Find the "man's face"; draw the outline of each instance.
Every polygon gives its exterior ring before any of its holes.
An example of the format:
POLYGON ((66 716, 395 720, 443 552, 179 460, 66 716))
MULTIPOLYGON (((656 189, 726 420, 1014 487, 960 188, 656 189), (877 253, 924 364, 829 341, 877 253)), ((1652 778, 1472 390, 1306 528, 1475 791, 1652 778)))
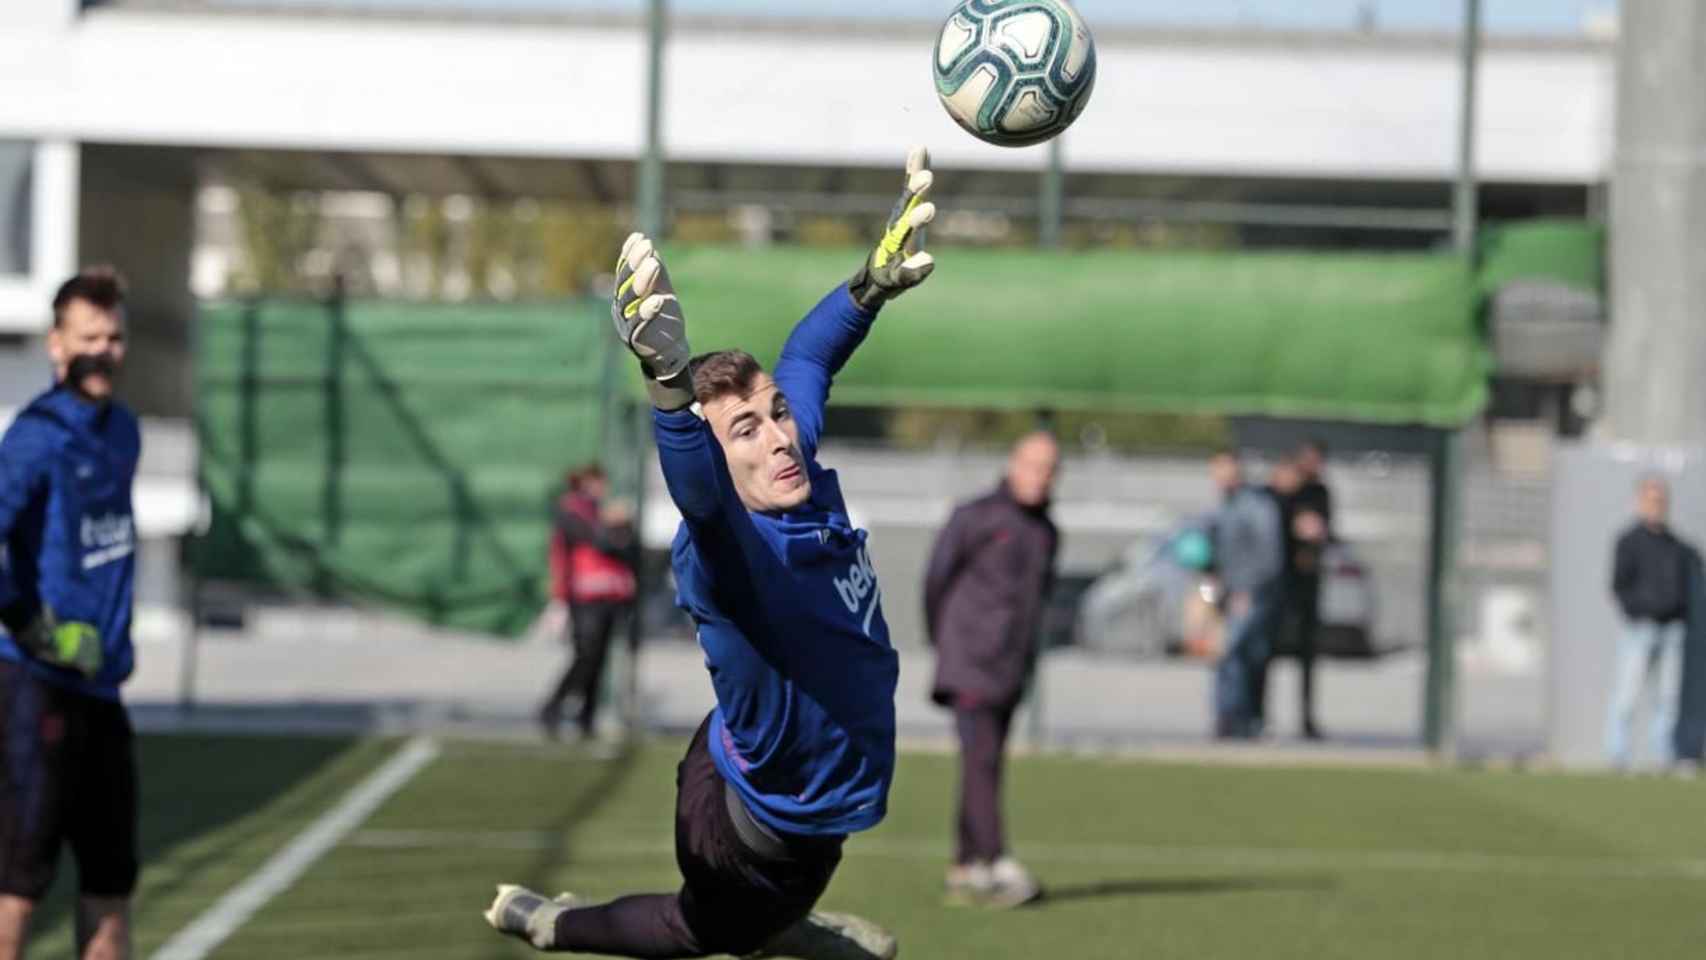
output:
POLYGON ((1210 460, 1210 473, 1215 486, 1221 493, 1226 494, 1236 490, 1243 483, 1242 468, 1237 458, 1226 455, 1217 455, 1210 460))
POLYGON ((588 476, 582 480, 581 492, 590 499, 602 501, 608 493, 608 487, 606 478, 599 476, 588 476))
POLYGON ((1270 475, 1270 485, 1279 494, 1288 496, 1297 492, 1302 487, 1302 477, 1299 466, 1291 462, 1281 461, 1274 466, 1270 475))
POLYGON ((1059 466, 1059 452, 1057 442, 1044 434, 1035 434, 1020 441, 1013 451, 1008 465, 1007 480, 1010 493, 1020 505, 1030 507, 1038 507, 1049 501, 1059 466))
POLYGON ((1324 468, 1324 460, 1321 450, 1313 444, 1306 444, 1299 449, 1297 454, 1296 463, 1303 480, 1314 480, 1319 478, 1324 468))
POLYGON ((87 399, 103 403, 111 399, 126 353, 123 307, 111 310, 103 309, 83 300, 73 300, 64 308, 59 324, 49 332, 48 346, 57 382, 62 382, 87 399))
POLYGON ((810 498, 811 489, 804 458, 799 446, 797 425, 791 415, 787 401, 769 375, 761 372, 754 380, 750 392, 743 396, 731 394, 716 398, 702 408, 723 451, 739 498, 749 511, 778 514, 799 507, 810 498))
POLYGON ((1655 526, 1664 525, 1668 516, 1668 490, 1663 483, 1656 481, 1649 481, 1642 484, 1637 494, 1637 512, 1644 523, 1655 526))

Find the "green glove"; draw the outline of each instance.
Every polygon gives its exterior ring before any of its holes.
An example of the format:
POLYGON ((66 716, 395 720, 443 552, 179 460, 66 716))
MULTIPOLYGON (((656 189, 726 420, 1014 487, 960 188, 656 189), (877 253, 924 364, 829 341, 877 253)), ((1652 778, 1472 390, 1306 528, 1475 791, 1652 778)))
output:
POLYGON ((686 335, 684 313, 665 269, 650 239, 637 232, 626 238, 616 269, 616 285, 612 300, 612 318, 618 337, 640 362, 654 405, 663 410, 675 410, 689 406, 693 400, 688 368, 692 353, 686 335))
POLYGON ((21 644, 36 657, 46 663, 75 670, 87 677, 92 677, 99 673, 103 659, 102 639, 97 628, 88 623, 75 621, 59 622, 51 608, 44 605, 38 617, 22 633, 21 644))
POLYGON ((849 290, 856 303, 866 311, 876 311, 887 301, 919 284, 930 275, 935 265, 932 255, 921 251, 925 228, 935 217, 936 207, 925 199, 933 183, 933 174, 929 169, 929 153, 924 147, 914 147, 908 156, 906 185, 890 216, 884 235, 871 255, 849 282, 849 290))
POLYGON ((483 915, 487 922, 498 931, 527 941, 540 950, 551 950, 555 945, 555 927, 558 916, 579 904, 579 899, 572 894, 564 893, 551 900, 527 888, 515 885, 500 884, 497 888, 498 893, 492 904, 483 915))

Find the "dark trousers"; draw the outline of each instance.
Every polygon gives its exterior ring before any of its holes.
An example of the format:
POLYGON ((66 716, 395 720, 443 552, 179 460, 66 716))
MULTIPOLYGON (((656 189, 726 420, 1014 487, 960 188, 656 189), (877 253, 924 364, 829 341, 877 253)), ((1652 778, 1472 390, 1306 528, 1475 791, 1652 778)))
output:
POLYGON ((592 602, 574 605, 571 610, 570 636, 573 648, 572 661, 542 710, 548 721, 554 724, 561 715, 564 704, 571 696, 580 698, 575 722, 583 734, 589 735, 594 732, 601 683, 611 642, 616 629, 631 604, 620 602, 592 602))
POLYGON ((826 888, 840 860, 843 837, 780 836, 773 831, 764 839, 770 848, 761 854, 742 837, 731 810, 728 786, 714 766, 707 743, 709 720, 696 733, 677 771, 676 856, 685 883, 677 893, 628 896, 605 905, 568 911, 559 918, 556 929, 557 950, 640 958, 669 958, 751 954, 809 913, 826 888))
POLYGON ((994 861, 1006 852, 1001 806, 1001 783, 1004 770, 1005 747, 1015 706, 1009 704, 997 706, 955 706, 956 727, 960 741, 961 776, 957 821, 957 864, 994 861))
MULTIPOLYGON (((1294 638, 1300 678, 1300 710, 1304 731, 1312 730, 1315 726, 1314 699, 1314 675, 1319 627, 1318 601, 1319 583, 1303 582, 1288 588, 1280 631, 1294 638)), ((1261 664, 1256 683, 1255 713, 1258 721, 1264 720, 1268 677, 1268 667, 1274 657, 1269 657, 1261 664)))
POLYGON ((0 893, 38 902, 48 892, 64 847, 69 845, 78 869, 79 892, 87 897, 128 898, 134 890, 138 874, 138 783, 131 726, 125 708, 118 703, 77 694, 41 679, 23 664, 0 660, 0 893))

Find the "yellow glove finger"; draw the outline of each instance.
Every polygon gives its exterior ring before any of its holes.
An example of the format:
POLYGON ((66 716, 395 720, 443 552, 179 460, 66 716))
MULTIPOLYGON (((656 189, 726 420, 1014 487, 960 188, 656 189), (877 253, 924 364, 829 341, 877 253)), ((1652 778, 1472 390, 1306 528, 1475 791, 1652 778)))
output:
POLYGON ((898 256, 910 255, 918 251, 912 243, 915 232, 932 222, 936 214, 936 208, 933 203, 921 202, 918 197, 914 197, 880 242, 873 258, 873 266, 882 267, 898 256))
POLYGON ((634 301, 626 303, 623 314, 630 319, 640 313, 642 301, 652 297, 662 271, 662 264, 655 256, 649 255, 648 249, 648 256, 638 264, 624 292, 632 295, 634 301))
POLYGON ((630 252, 638 245, 642 243, 649 245, 650 241, 643 233, 633 232, 626 238, 620 252, 617 267, 619 271, 625 263, 631 268, 638 265, 636 260, 630 258, 630 252))

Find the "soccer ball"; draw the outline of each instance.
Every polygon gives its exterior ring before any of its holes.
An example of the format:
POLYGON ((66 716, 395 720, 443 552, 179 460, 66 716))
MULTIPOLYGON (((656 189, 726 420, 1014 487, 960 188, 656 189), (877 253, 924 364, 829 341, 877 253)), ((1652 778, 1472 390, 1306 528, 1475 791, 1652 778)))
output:
POLYGON ((941 30, 933 66, 937 93, 947 111, 960 126, 980 139, 996 145, 1016 147, 1041 143, 1063 132, 1084 110, 1094 87, 1096 60, 1093 39, 1083 20, 1066 0, 960 0, 941 30))

